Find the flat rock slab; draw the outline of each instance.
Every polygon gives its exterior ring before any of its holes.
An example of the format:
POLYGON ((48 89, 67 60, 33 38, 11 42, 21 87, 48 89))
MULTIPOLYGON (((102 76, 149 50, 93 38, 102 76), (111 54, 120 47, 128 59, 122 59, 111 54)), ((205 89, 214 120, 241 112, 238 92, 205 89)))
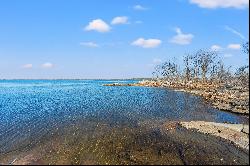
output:
POLYGON ((242 148, 249 150, 249 125, 239 124, 233 124, 217 123, 213 122, 197 121, 193 121, 189 122, 180 122, 180 125, 188 129, 197 129, 198 131, 203 133, 221 137, 222 138, 226 139, 233 142, 235 144, 242 148))

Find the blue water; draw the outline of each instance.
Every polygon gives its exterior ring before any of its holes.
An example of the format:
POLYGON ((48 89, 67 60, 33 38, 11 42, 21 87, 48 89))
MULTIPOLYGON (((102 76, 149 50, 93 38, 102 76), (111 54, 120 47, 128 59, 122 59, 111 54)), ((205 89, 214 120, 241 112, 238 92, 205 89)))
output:
POLYGON ((173 91, 161 88, 139 87, 134 87, 130 86, 126 87, 120 87, 102 86, 103 84, 116 83, 133 83, 137 80, 0 80, 0 154, 9 152, 27 144, 27 140, 31 142, 37 142, 45 135, 55 128, 64 128, 75 122, 80 120, 93 121, 107 124, 112 127, 123 126, 137 127, 141 122, 150 121, 158 122, 180 120, 188 121, 193 120, 200 120, 220 122, 241 123, 249 123, 246 117, 237 115, 230 113, 219 111, 211 107, 200 98, 186 93, 173 91))

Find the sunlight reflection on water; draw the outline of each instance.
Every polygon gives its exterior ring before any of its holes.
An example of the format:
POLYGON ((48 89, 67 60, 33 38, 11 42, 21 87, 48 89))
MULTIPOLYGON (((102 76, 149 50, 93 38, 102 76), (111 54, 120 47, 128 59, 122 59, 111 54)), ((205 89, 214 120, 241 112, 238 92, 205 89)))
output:
MULTIPOLYGON (((90 162, 107 163, 118 163, 127 164, 140 163, 161 161, 160 163, 172 162, 164 159, 159 159, 159 155, 154 158, 145 158, 146 154, 156 153, 156 149, 150 149, 144 148, 150 144, 163 144, 160 146, 171 146, 172 137, 163 136, 156 128, 160 126, 166 121, 185 120, 200 120, 220 122, 243 123, 248 123, 248 119, 244 117, 225 112, 219 111, 210 107, 200 98, 185 93, 173 91, 161 88, 135 87, 110 87, 101 85, 120 81, 112 80, 15 80, 9 81, 3 79, 0 83, 0 157, 7 161, 22 152, 33 151, 40 154, 41 161, 49 163, 72 163, 76 164, 90 162), (142 140, 141 147, 136 142, 142 140), (125 150, 135 148, 133 152, 125 150), (134 162, 131 156, 137 156, 134 162)), ((164 154, 172 148, 163 149, 163 155, 172 155, 175 163, 183 163, 176 152, 169 154, 164 154)), ((125 83, 131 83, 136 82, 133 80, 122 81, 125 83)), ((183 137, 178 136, 181 145, 183 137)))

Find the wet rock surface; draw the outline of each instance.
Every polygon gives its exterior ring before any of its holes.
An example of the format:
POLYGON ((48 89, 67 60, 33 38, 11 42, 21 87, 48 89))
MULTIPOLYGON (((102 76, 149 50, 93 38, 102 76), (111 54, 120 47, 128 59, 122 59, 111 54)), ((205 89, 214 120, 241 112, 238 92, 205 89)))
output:
POLYGON ((214 135, 228 140, 231 141, 238 146, 245 149, 249 150, 249 125, 239 124, 233 124, 217 123, 213 122, 197 121, 192 121, 190 122, 180 122, 180 125, 188 129, 196 129, 200 132, 202 133, 214 135))

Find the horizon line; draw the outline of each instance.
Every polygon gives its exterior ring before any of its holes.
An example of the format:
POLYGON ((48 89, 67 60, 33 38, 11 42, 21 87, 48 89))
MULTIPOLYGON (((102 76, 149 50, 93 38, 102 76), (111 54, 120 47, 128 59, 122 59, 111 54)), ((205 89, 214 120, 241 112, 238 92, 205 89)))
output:
POLYGON ((139 79, 150 79, 153 77, 138 77, 136 78, 0 78, 0 80, 124 80, 139 79))

